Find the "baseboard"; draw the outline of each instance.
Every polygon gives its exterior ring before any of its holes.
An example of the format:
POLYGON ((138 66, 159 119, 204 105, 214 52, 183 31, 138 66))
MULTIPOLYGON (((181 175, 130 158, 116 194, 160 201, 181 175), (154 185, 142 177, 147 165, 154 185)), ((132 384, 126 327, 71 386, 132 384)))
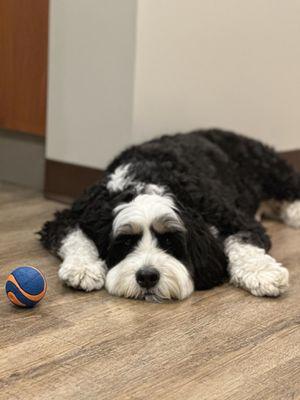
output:
POLYGON ((65 203, 69 203, 83 192, 85 188, 97 181, 102 179, 103 173, 101 170, 73 164, 56 161, 47 159, 45 166, 45 178, 44 193, 46 198, 56 200, 65 203))
POLYGON ((300 172, 300 149, 296 149, 298 150, 293 150, 282 152, 280 152, 281 157, 283 158, 290 164, 298 171, 300 172))
MULTIPOLYGON (((103 170, 86 167, 67 163, 50 160, 46 160, 45 179, 45 196, 50 199, 56 200, 65 203, 69 203, 81 193, 82 193, 84 189, 103 177, 103 170)), ((291 151, 280 152, 281 156, 297 169, 300 172, 300 150, 293 150, 291 151)))

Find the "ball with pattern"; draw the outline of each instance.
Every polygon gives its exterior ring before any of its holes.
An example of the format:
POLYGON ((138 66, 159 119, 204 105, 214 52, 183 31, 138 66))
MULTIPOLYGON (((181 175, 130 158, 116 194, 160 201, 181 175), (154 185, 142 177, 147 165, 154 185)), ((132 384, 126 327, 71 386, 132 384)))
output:
POLYGON ((37 268, 30 266, 21 266, 16 268, 11 272, 7 278, 5 287, 8 299, 15 305, 18 306, 28 308, 34 307, 44 296, 46 292, 47 286, 46 281, 43 275, 37 268))

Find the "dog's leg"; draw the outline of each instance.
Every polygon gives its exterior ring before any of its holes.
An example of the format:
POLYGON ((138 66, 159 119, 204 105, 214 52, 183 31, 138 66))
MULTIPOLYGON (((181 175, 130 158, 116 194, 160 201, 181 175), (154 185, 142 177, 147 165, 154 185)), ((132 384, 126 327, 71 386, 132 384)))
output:
POLYGON ((238 233, 227 238, 224 243, 225 249, 229 262, 229 268, 230 282, 236 286, 244 288, 256 296, 270 296, 274 297, 278 296, 287 289, 289 276, 288 270, 285 268, 272 257, 266 253, 265 249, 253 244, 247 243, 242 239, 242 235, 238 233))
POLYGON ((263 175, 262 188, 264 195, 263 197, 269 199, 263 202, 259 211, 264 215, 271 218, 280 220, 289 226, 296 228, 300 228, 300 174, 291 166, 274 153, 270 159, 263 161, 266 163, 265 170, 263 175))
POLYGON ((96 246, 78 227, 76 229, 67 234, 65 238, 62 241, 58 254, 63 260, 59 270, 59 278, 69 286, 87 291, 97 290, 102 288, 105 282, 106 270, 105 262, 99 259, 98 252, 96 246))
POLYGON ((280 211, 280 219, 286 224, 291 227, 298 229, 300 229, 300 199, 292 202, 288 202, 284 201, 281 206, 280 211))
POLYGON ((281 221, 287 225, 293 228, 300 229, 300 198, 299 200, 289 201, 282 201, 270 200, 262 202, 255 216, 257 221, 261 221, 262 217, 266 217, 267 218, 281 221))
POLYGON ((39 233, 41 238, 40 239, 44 247, 63 260, 59 272, 59 276, 67 285, 88 291, 99 289, 104 285, 106 270, 105 262, 99 258, 98 251, 93 241, 88 238, 78 227, 79 219, 79 215, 71 209, 67 209, 56 213, 54 220, 45 223, 42 229, 39 233))
POLYGON ((107 243, 110 231, 110 216, 108 202, 109 195, 105 183, 98 182, 86 191, 74 202, 70 209, 67 209, 57 212, 53 220, 46 222, 39 233, 41 242, 46 249, 63 260, 59 270, 59 277, 69 286, 87 291, 100 289, 104 286, 106 274, 106 264, 104 260, 104 254, 101 253, 102 248, 97 246, 96 239, 103 243, 103 249, 107 249, 107 243), (103 208, 104 213, 100 212, 103 208))

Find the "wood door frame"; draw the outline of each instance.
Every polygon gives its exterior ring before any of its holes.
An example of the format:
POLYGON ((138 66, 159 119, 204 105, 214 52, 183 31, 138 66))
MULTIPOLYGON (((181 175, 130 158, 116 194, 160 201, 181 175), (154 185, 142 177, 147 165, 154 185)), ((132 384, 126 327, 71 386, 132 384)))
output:
POLYGON ((45 136, 46 120, 47 74, 49 11, 49 0, 0 0, 0 89, 0 128, 14 131, 25 132, 41 136, 45 136))

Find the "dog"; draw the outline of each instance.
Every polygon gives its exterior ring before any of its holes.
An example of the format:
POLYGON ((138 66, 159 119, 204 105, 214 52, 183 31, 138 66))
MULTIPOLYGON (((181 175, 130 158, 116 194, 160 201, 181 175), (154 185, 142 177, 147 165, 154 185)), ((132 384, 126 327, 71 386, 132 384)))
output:
POLYGON ((209 129, 183 134, 167 135, 127 149, 114 159, 106 170, 103 178, 87 190, 70 208, 56 213, 53 220, 45 223, 39 235, 43 246, 63 260, 59 270, 60 279, 71 287, 89 291, 105 288, 113 295, 159 302, 172 299, 182 300, 190 296, 194 290, 210 289, 229 279, 232 284, 245 289, 256 296, 278 296, 288 288, 289 271, 267 253, 272 244, 260 220, 263 216, 275 218, 294 228, 300 228, 300 175, 271 148, 253 139, 218 129, 209 129))

